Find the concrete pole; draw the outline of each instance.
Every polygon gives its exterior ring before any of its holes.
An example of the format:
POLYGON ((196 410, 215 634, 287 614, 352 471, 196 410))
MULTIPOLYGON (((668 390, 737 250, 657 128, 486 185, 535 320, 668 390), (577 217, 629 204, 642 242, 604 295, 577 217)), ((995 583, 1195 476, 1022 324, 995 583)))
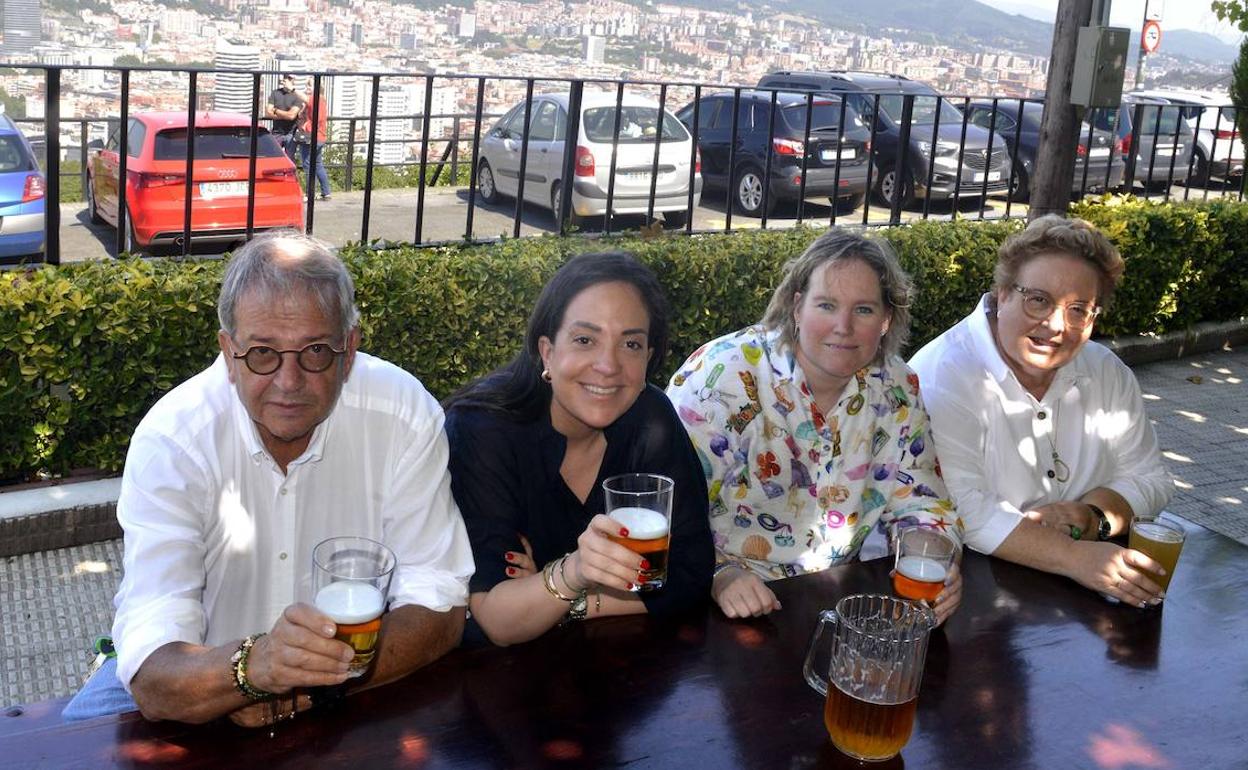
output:
POLYGON ((1050 63, 1029 214, 1029 220, 1050 213, 1066 214, 1071 196, 1079 120, 1074 106, 1069 103, 1079 28, 1088 25, 1092 15, 1093 0, 1060 0, 1057 12, 1050 63))

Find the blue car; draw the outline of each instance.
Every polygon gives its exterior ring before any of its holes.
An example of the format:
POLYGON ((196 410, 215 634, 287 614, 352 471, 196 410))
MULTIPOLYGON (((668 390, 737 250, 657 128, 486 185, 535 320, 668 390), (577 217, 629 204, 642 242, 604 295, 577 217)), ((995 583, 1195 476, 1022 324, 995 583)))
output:
POLYGON ((46 188, 45 178, 39 168, 30 144, 10 118, 0 113, 0 258, 40 254, 44 251, 46 188))

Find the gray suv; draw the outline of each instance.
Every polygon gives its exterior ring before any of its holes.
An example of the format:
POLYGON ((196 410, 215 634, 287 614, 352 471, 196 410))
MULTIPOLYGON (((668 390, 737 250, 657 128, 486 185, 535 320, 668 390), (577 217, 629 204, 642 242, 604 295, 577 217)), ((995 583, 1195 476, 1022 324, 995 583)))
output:
POLYGON ((994 141, 989 155, 989 132, 975 125, 966 125, 965 145, 962 141, 964 115, 929 86, 902 76, 850 71, 777 71, 764 76, 757 85, 761 88, 840 94, 870 129, 873 114, 876 118, 872 141, 874 191, 885 205, 891 205, 898 194, 903 206, 920 197, 941 200, 1005 192, 1009 185, 1012 161, 1004 142, 994 141), (914 96, 909 139, 904 158, 906 173, 902 178, 896 170, 906 96, 914 96), (933 128, 937 139, 933 147, 933 128))

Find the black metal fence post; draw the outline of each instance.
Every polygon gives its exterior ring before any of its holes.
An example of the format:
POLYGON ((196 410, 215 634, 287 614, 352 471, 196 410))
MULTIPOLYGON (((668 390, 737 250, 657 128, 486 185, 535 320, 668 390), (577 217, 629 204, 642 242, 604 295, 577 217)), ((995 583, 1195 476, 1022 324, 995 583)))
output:
POLYGON ((569 87, 568 116, 564 142, 565 143, 560 184, 559 209, 557 213, 559 234, 566 235, 567 225, 572 212, 576 169, 576 156, 579 139, 579 128, 581 120, 581 106, 583 98, 584 80, 572 80, 569 87))
POLYGON ((116 254, 120 255, 125 248, 127 237, 127 206, 129 138, 128 134, 130 70, 126 69, 122 71, 118 156, 119 164, 117 188, 118 202, 118 212, 117 216, 119 224, 116 231, 116 254))
POLYGON ((61 69, 57 67, 49 67, 45 70, 46 76, 45 139, 45 185, 46 189, 45 206, 45 262, 54 265, 59 265, 61 261, 59 232, 60 224, 60 90, 61 69))

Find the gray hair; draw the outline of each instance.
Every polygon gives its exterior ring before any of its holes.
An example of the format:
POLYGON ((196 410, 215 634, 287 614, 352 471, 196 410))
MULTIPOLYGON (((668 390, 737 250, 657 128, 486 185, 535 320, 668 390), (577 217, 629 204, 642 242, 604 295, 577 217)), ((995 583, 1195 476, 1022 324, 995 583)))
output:
POLYGON ((344 264, 326 243, 294 230, 285 229, 264 232, 233 253, 224 275, 217 308, 221 328, 232 338, 236 331, 236 309, 242 297, 254 294, 264 301, 273 301, 301 290, 308 293, 324 315, 336 323, 344 340, 359 323, 359 312, 355 304, 354 283, 344 264))
POLYGON ((795 312, 797 305, 795 293, 807 293, 811 276, 823 263, 842 264, 856 259, 873 269, 879 280, 883 304, 891 314, 891 323, 881 342, 879 360, 900 354, 909 337, 911 320, 909 307, 912 288, 912 283, 889 244, 880 237, 868 238, 840 227, 831 229, 819 237, 800 255, 791 259, 784 265, 781 280, 774 292, 761 322, 766 328, 781 331, 781 342, 793 349, 797 347, 795 312))

